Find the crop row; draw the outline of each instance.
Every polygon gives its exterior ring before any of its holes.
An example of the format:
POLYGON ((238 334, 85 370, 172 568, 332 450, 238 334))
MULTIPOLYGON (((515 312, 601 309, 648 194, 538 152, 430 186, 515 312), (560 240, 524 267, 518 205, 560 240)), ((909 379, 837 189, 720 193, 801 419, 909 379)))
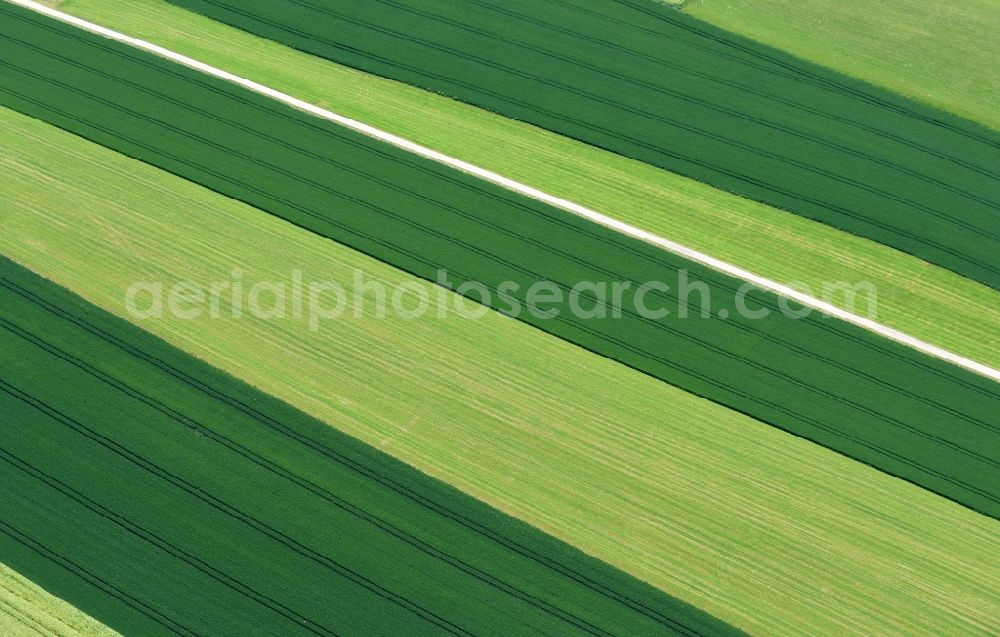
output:
POLYGON ((177 4, 248 31, 352 67, 419 86, 702 181, 900 249, 1000 289, 1000 236, 996 231, 1000 205, 1000 134, 751 42, 648 0, 519 0, 515 2, 427 0, 390 0, 333 4, 312 0, 171 0, 177 4))
MULTIPOLYGON (((679 280, 682 274, 705 285, 711 317, 732 310, 728 320, 700 318, 690 299, 673 288, 648 294, 643 303, 678 308, 667 317, 648 318, 634 297, 626 298, 620 316, 578 318, 564 293, 555 319, 522 312, 519 318, 560 337, 930 489, 994 517, 1000 510, 1000 492, 991 452, 1000 437, 1000 397, 992 383, 845 324, 818 316, 797 320, 782 314, 777 298, 757 291, 744 295, 749 306, 769 310, 764 318, 734 312, 741 283, 567 214, 517 196, 189 70, 13 8, 5 8, 1 95, 5 104, 258 207, 432 281, 446 267, 453 282, 474 281, 495 292, 506 281, 518 286, 512 297, 523 306, 534 283, 549 280, 561 293, 581 281, 639 282, 679 280)), ((583 304, 603 305, 596 295, 582 294, 583 304)), ((493 294, 492 302, 500 308, 503 295, 493 294)))

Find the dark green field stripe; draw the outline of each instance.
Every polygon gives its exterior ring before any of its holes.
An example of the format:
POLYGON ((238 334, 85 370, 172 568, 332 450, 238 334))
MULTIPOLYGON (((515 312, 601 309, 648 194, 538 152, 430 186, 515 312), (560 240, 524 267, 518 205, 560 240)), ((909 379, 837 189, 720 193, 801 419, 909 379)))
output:
POLYGON ((1000 286, 1000 243, 996 234, 1000 193, 1000 134, 744 40, 655 3, 521 1, 456 3, 434 0, 374 0, 370 2, 325 4, 307 0, 252 1, 238 4, 220 0, 172 0, 176 3, 249 31, 350 66, 421 86, 622 154, 648 162, 888 244, 991 285, 1000 286))
POLYGON ((578 634, 599 635, 674 634, 692 637, 737 633, 701 613, 490 509, 216 372, 130 326, 112 318, 4 261, 0 370, 0 401, 5 427, 0 478, 13 491, 32 495, 26 503, 14 502, 2 522, 49 550, 33 558, 0 540, 0 555, 29 577, 113 627, 134 626, 136 620, 116 604, 153 615, 174 633, 173 621, 197 634, 291 634, 295 627, 322 634, 431 634, 431 628, 454 634, 578 634), (157 556, 144 572, 133 561, 151 550, 157 556), (168 582, 198 573, 186 590, 177 591, 168 582), (52 556, 64 555, 72 545, 72 567, 52 556), (128 590, 130 605, 108 592, 128 590), (77 535, 97 533, 98 542, 77 535), (53 558, 65 568, 51 568, 53 558))
POLYGON ((310 632, 319 635, 337 635, 332 631, 324 628, 298 615, 281 603, 258 592, 212 567, 203 560, 188 553, 153 533, 132 522, 83 494, 78 490, 37 468, 0 447, 0 460, 21 471, 77 503, 83 508, 116 525, 133 535, 204 573, 216 581, 253 599, 262 605, 291 621, 295 625, 300 625, 310 632))
MULTIPOLYGON (((618 234, 181 67, 23 12, 15 30, 3 31, 0 94, 8 105, 256 206, 432 281, 438 268, 448 268, 456 280, 477 280, 495 290, 501 281, 513 280, 523 287, 543 277, 566 287, 583 280, 643 281, 668 277, 681 268, 711 286, 711 313, 732 306, 739 282, 618 234)), ((996 454, 1000 398, 995 384, 844 323, 821 318, 797 321, 776 315, 757 321, 737 316, 728 319, 643 319, 632 304, 625 307, 622 318, 585 320, 571 317, 564 304, 562 316, 552 321, 521 317, 533 325, 651 375, 812 440, 994 516, 1000 509, 996 454)), ((777 298, 757 291, 748 296, 752 304, 776 308, 777 298)), ((659 301, 678 298, 674 292, 654 297, 659 301)))
MULTIPOLYGON (((87 523, 91 528, 101 527, 107 544, 123 544, 130 540, 138 545, 139 554, 153 556, 158 559, 157 570, 177 572, 177 576, 191 581, 192 588, 199 588, 202 594, 208 596, 218 605, 217 612, 247 613, 247 609, 225 601, 220 594, 223 589, 259 604, 268 612, 255 618, 271 633, 334 635, 333 631, 323 629, 305 621, 279 604, 182 549, 123 517, 112 513, 63 482, 53 480, 46 474, 20 460, 7 451, 3 451, 0 478, 5 488, 30 493, 37 506, 58 507, 66 522, 53 530, 34 527, 33 532, 51 537, 58 534, 57 540, 66 543, 61 552, 79 558, 75 542, 67 542, 74 524, 87 523), (203 577, 206 583, 199 583, 198 576, 203 577)), ((168 593, 156 595, 162 605, 177 604, 169 597, 177 597, 168 593)), ((30 504, 21 504, 20 517, 31 516, 30 504)), ((90 567, 100 571, 100 557, 88 558, 94 565, 90 567)), ((49 581, 32 575, 41 585, 48 587, 49 581)), ((109 552, 101 554, 105 560, 114 560, 109 552)), ((128 635, 127 627, 119 623, 117 627, 128 635)), ((129 561, 120 561, 118 567, 126 566, 129 561)), ((184 515, 184 510, 173 513, 178 517, 184 515)), ((91 487, 89 483, 80 483, 83 488, 91 487)), ((32 455, 40 455, 43 451, 37 450, 32 455)), ((193 634, 206 634, 203 629, 193 634)), ((128 582, 125 586, 135 586, 134 582, 128 582)))

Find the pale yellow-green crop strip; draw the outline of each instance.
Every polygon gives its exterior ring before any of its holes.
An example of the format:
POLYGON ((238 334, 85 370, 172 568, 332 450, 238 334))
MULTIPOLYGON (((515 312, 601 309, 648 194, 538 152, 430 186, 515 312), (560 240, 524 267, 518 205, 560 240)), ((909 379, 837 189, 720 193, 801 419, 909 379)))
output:
MULTIPOLYGON (((781 283, 804 283, 817 296, 826 282, 873 283, 877 289, 877 321, 915 337, 993 367, 1000 367, 1000 292, 881 245, 620 156, 402 84, 358 72, 255 37, 158 0, 66 0, 59 9, 133 36, 139 37, 453 156, 593 209, 781 283)), ((843 307, 845 298, 839 293, 828 300, 843 307)), ((853 311, 863 313, 866 308, 861 302, 853 311)))
MULTIPOLYGON (((971 635, 984 633, 1000 611, 1000 569, 995 560, 1000 524, 925 491, 737 413, 681 391, 492 312, 477 321, 431 313, 419 320, 372 317, 370 308, 359 319, 349 315, 311 332, 306 319, 181 319, 133 320, 141 327, 317 417, 751 633, 771 635, 971 635)), ((309 280, 336 280, 350 288, 355 268, 388 285, 410 282, 437 296, 439 288, 256 210, 10 110, 0 110, 0 166, 6 181, 0 196, 0 251, 113 313, 125 316, 125 290, 135 281, 225 281, 239 267, 244 281, 288 281, 295 267, 309 280)))
POLYGON ((118 633, 85 614, 68 603, 52 595, 6 565, 0 563, 0 636, 9 637, 121 637, 118 633))
POLYGON ((695 0, 685 5, 684 12, 720 27, 811 61, 1000 130, 1000 73, 997 68, 1000 55, 1000 3, 993 0, 963 0, 959 2, 934 2, 926 0, 695 0))

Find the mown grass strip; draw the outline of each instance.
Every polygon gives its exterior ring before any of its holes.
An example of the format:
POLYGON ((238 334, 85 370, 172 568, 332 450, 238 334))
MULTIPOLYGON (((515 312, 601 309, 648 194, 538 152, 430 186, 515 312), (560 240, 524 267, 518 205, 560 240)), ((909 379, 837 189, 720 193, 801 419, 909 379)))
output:
POLYGON ((170 48, 415 141, 641 227, 783 283, 801 285, 850 310, 848 295, 824 293, 824 287, 834 282, 871 282, 878 290, 878 321, 973 359, 1000 369, 1000 293, 894 250, 644 164, 413 87, 363 73, 284 47, 158 0, 124 0, 112 4, 97 0, 73 0, 61 3, 58 8, 170 48))
MULTIPOLYGON (((306 317, 269 320, 245 314, 240 318, 137 318, 125 311, 123 292, 136 281, 229 281, 238 267, 245 281, 288 281, 291 269, 301 269, 307 280, 342 282, 354 300, 354 271, 389 289, 413 284, 435 299, 434 286, 276 218, 27 117, 0 108, 0 122, 11 134, 3 139, 0 159, 9 187, 0 195, 1 251, 177 345, 345 431, 752 633, 782 635, 981 634, 996 614, 1000 576, 992 556, 998 523, 833 453, 492 313, 471 321, 437 311, 462 299, 448 292, 421 321, 376 314, 370 300, 349 303, 345 318, 313 332, 306 317)), ((222 316, 230 316, 234 307, 223 298, 222 316)))
POLYGON ((0 479, 13 499, 0 522, 0 544, 10 564, 127 634, 299 634, 606 635, 665 634, 690 636, 739 633, 718 621, 485 506, 217 372, 135 328, 105 314, 6 260, 0 266, 2 364, 0 395, 7 431, 0 449, 0 479))
POLYGON ((1000 99, 1000 77, 993 70, 995 60, 1000 58, 1000 43, 995 35, 1000 28, 1000 5, 990 0, 971 0, 960 3, 929 3, 922 0, 888 0, 874 4, 860 0, 698 0, 685 5, 685 11, 702 20, 811 61, 928 103, 1000 130, 1000 116, 995 105, 1000 99))
POLYGON ((175 0, 178 4, 238 27, 340 63, 422 87, 611 150, 884 243, 1000 289, 1000 238, 995 229, 1000 207, 1000 133, 767 48, 648 0, 616 0, 597 3, 575 0, 452 3, 447 1, 385 0, 334 6, 311 0, 257 0, 237 4, 229 0, 175 0))
POLYGON ((118 637, 118 633, 96 621, 64 601, 57 598, 4 564, 0 564, 0 634, 9 637, 118 637))
POLYGON ((496 307, 521 307, 519 318, 558 336, 904 478, 991 516, 1000 515, 1000 487, 994 454, 1000 432, 997 385, 840 322, 821 318, 786 318, 772 294, 738 292, 739 282, 575 217, 515 195, 190 70, 10 5, 3 5, 17 33, 4 33, 3 98, 8 104, 262 208, 432 281, 444 267, 453 286, 472 280, 495 292, 508 282, 517 286, 487 300, 496 307), (589 316, 581 317, 566 290, 582 281, 627 282, 634 291, 643 282, 663 279, 666 272, 673 287, 655 298, 674 309, 666 318, 644 315, 639 296, 622 299, 621 316, 607 309, 607 297, 582 293, 589 316), (555 319, 525 305, 527 292, 540 280, 551 280, 562 294, 555 319), (705 284, 707 293, 698 295, 706 315, 679 289, 682 273, 705 284), (768 310, 767 316, 739 311, 741 298, 768 310))

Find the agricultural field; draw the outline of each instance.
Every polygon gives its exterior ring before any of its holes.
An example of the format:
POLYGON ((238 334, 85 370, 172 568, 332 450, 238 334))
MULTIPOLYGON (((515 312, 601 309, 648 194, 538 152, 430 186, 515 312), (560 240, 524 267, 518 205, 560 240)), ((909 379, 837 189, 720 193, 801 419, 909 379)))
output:
POLYGON ((313 0, 170 0, 180 6, 345 65, 412 84, 707 183, 878 241, 1000 290, 1000 241, 995 220, 1000 204, 996 165, 1000 165, 1000 133, 732 35, 673 9, 644 0, 616 0, 595 5, 589 0, 474 2, 382 0, 335 6, 313 0))
MULTIPOLYGON (((614 154, 419 89, 328 62, 251 35, 158 0, 66 0, 59 8, 84 18, 163 45, 354 118, 573 201, 719 257, 780 282, 798 284, 820 292, 834 271, 844 283, 871 282, 877 289, 878 321, 996 368, 1000 366, 1000 293, 887 247, 614 154)), ((828 301, 846 307, 847 297, 836 293, 828 301)))
MULTIPOLYGON (((472 322, 431 312, 419 321, 377 316, 370 308, 332 329, 312 332, 305 317, 282 320, 161 317, 140 320, 122 311, 122 291, 135 281, 225 281, 234 267, 242 268, 245 280, 283 281, 295 267, 317 280, 350 281, 355 270, 390 287, 414 280, 404 273, 270 216, 22 115, 2 110, 4 127, 17 133, 3 148, 2 164, 11 186, 0 202, 6 234, 0 241, 4 253, 213 365, 340 429, 750 633, 842 635, 850 627, 921 635, 975 633, 993 613, 1000 574, 989 559, 997 522, 815 446, 494 314, 472 322), (395 389, 371 403, 372 386, 395 389), (811 592, 826 589, 820 601, 811 592), (835 475, 837 490, 826 488, 835 475)), ((462 300, 450 292, 445 304, 462 300)))
POLYGON ((1000 445, 1000 400, 991 383, 849 325, 815 316, 796 321, 781 312, 776 297, 760 292, 739 293, 740 282, 607 229, 512 194, 330 124, 167 62, 25 12, 13 11, 7 23, 18 27, 20 38, 9 36, 2 76, 19 91, 6 90, 4 100, 13 107, 192 180, 433 282, 445 270, 454 290, 473 282, 487 290, 487 306, 520 314, 530 324, 597 353, 860 460, 983 512, 1000 514, 1000 479, 988 470, 993 460, 979 450, 1000 445), (657 311, 673 307, 672 315, 651 319, 640 296, 625 297, 613 312, 606 297, 586 290, 578 300, 591 315, 573 315, 572 281, 622 281, 634 289, 660 277, 698 280, 705 293, 682 294, 679 287, 655 293, 657 311), (532 305, 528 293, 536 281, 550 281, 562 297, 544 307, 532 305), (767 313, 765 317, 737 312, 741 302, 767 313), (183 91, 186 103, 170 96, 183 91))
POLYGON ((854 0, 695 0, 684 5, 685 12, 697 18, 816 63, 925 102, 1000 131, 1000 111, 995 107, 1000 99, 1000 76, 995 71, 996 60, 1000 58, 1000 4, 989 0, 968 0, 953 3, 918 0, 884 0, 876 4, 854 0))
MULTIPOLYGON (((995 179, 974 164, 993 155, 971 138, 986 128, 709 25, 651 0, 471 2, 463 13, 437 0, 380 0, 321 6, 314 0, 263 3, 70 0, 52 4, 360 119, 360 125, 225 79, 198 62, 184 64, 27 0, 0 2, 0 225, 0 482, 8 498, 0 513, 0 632, 67 635, 433 635, 975 635, 995 633, 1000 609, 1000 372, 998 291, 966 266, 990 255, 988 232, 966 236, 925 221, 926 208, 942 204, 971 228, 989 228, 995 179), (926 241, 954 240, 950 265, 880 236, 854 237, 834 222, 754 200, 751 194, 561 128, 559 121, 616 126, 662 147, 614 109, 650 108, 661 118, 698 118, 697 110, 634 92, 668 90, 650 67, 682 60, 740 82, 750 56, 761 101, 740 102, 721 88, 712 98, 818 135, 802 145, 750 126, 716 154, 735 170, 768 172, 809 196, 848 202, 845 174, 866 192, 862 224, 893 214, 926 241), (846 321, 806 311, 715 259, 736 255, 735 263, 820 285, 870 271, 889 288, 891 325, 914 326, 934 344, 957 342, 975 362, 894 335, 858 316, 846 321), (770 102, 829 93, 841 115, 860 118, 835 130, 770 102), (823 168, 837 186, 741 156, 749 142, 823 168), (533 119, 427 83, 430 78, 549 111, 551 122, 533 119), (509 81, 470 72, 469 52, 521 74, 509 81), (614 216, 603 221, 505 178, 521 180, 614 216), (286 47, 308 30, 323 31, 324 59, 286 47), (636 239, 648 230, 722 250, 698 256, 668 241, 636 239), (410 138, 500 172, 496 177, 412 146, 410 138), (963 152, 965 167, 939 153, 933 179, 920 172, 921 153, 963 152), (604 98, 608 110, 580 111, 580 86, 604 98), (758 249, 777 237, 795 247, 786 254, 758 249), (409 138, 384 143, 368 123, 409 138), (534 80, 579 91, 526 90, 534 80), (985 207, 957 208, 957 192, 985 207), (403 54, 414 76, 392 72, 403 54), (387 52, 385 43, 401 35, 409 44, 387 52), (301 19, 317 11, 347 22, 301 19), (433 69, 458 49, 463 60, 433 69)), ((701 81, 683 87, 708 101, 701 81)))

